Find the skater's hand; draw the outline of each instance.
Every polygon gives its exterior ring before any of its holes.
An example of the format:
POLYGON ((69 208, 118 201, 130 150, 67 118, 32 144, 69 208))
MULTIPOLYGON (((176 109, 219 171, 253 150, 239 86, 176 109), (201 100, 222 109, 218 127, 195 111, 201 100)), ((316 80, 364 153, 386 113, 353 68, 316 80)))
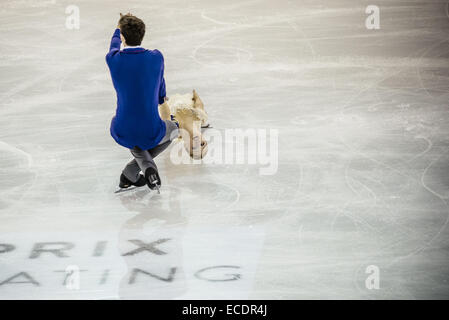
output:
POLYGON ((164 103, 160 105, 159 106, 159 114, 161 119, 164 120, 171 120, 171 113, 170 108, 167 102, 168 101, 164 101, 164 103))
POLYGON ((117 29, 120 29, 120 21, 123 16, 123 15, 124 14, 120 13, 120 17, 118 22, 117 25, 117 29))

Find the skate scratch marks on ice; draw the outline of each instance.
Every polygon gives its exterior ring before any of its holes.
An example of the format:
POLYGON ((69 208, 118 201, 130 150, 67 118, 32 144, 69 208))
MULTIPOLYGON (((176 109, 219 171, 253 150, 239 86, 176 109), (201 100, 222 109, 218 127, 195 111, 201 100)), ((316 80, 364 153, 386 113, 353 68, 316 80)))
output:
POLYGON ((427 145, 427 147, 423 151, 418 154, 417 154, 410 159, 406 161, 408 162, 411 162, 416 159, 422 156, 432 149, 433 145, 432 141, 424 136, 418 135, 420 136, 416 136, 415 139, 422 139, 426 141, 427 145))
POLYGON ((32 168, 30 167, 34 166, 34 161, 32 156, 28 153, 18 148, 6 143, 2 141, 0 141, 0 150, 3 150, 11 152, 15 154, 19 154, 23 156, 27 159, 27 162, 28 168, 32 168))
POLYGON ((446 208, 447 213, 445 221, 435 234, 434 234, 430 240, 424 242, 422 246, 418 248, 406 255, 393 259, 393 261, 386 266, 394 265, 396 263, 402 260, 413 256, 419 253, 429 247, 432 242, 440 235, 447 226, 449 222, 449 206, 444 197, 434 190, 427 186, 424 180, 428 170, 444 155, 448 152, 446 151, 438 157, 429 163, 429 164, 424 170, 421 176, 421 186, 436 197, 443 203, 446 208))
MULTIPOLYGON (((34 166, 34 161, 32 155, 18 148, 4 142, 0 140, 0 151, 8 151, 12 153, 22 155, 26 159, 27 163, 27 168, 30 169, 34 166)), ((12 203, 12 207, 15 207, 19 205, 23 205, 22 199, 26 196, 29 190, 35 183, 37 179, 37 174, 34 174, 30 185, 27 189, 23 191, 23 187, 25 184, 14 187, 9 189, 7 193, 14 194, 20 189, 22 191, 20 197, 13 202, 12 203)), ((9 203, 8 199, 7 200, 9 203)))

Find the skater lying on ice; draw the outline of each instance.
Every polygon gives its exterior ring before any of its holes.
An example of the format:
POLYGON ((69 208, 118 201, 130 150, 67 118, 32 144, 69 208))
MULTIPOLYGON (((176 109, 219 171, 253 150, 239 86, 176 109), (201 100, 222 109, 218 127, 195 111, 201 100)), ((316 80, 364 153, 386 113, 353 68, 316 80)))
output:
POLYGON ((112 81, 117 94, 117 104, 116 113, 111 122, 110 132, 115 141, 120 145, 129 149, 134 158, 124 168, 120 177, 120 188, 138 187, 147 184, 150 189, 159 189, 161 181, 154 158, 168 147, 173 140, 180 135, 190 156, 196 159, 201 159, 207 153, 207 144, 201 134, 201 125, 206 126, 207 116, 204 110, 204 105, 196 92, 185 95, 174 95, 172 102, 166 96, 166 89, 164 75, 164 59, 162 53, 157 50, 147 50, 140 46, 145 33, 145 25, 142 20, 128 13, 124 15, 120 14, 120 20, 112 38, 109 51, 106 56, 106 61, 111 73, 112 81), (121 42, 125 48, 120 50, 121 42))

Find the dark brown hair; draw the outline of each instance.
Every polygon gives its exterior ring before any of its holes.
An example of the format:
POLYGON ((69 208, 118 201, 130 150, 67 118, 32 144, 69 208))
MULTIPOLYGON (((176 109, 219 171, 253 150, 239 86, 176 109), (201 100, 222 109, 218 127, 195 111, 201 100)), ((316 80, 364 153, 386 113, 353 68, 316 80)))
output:
POLYGON ((134 46, 140 45, 144 36, 145 32, 145 26, 144 22, 140 19, 134 16, 129 15, 125 15, 120 18, 119 23, 121 33, 124 37, 127 45, 134 46))

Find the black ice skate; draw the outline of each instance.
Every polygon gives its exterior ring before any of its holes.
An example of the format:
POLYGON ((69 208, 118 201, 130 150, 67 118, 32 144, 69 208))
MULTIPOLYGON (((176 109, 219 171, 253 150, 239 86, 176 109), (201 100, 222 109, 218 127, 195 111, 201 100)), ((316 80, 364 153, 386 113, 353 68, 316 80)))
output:
POLYGON ((134 183, 131 181, 122 173, 120 177, 119 189, 114 192, 117 193, 129 190, 135 189, 135 188, 144 186, 146 184, 146 180, 144 176, 140 174, 138 179, 137 182, 134 183))
POLYGON ((161 180, 157 170, 154 168, 150 167, 146 169, 145 176, 146 182, 148 186, 151 190, 153 190, 157 189, 157 190, 160 195, 160 192, 161 180))

